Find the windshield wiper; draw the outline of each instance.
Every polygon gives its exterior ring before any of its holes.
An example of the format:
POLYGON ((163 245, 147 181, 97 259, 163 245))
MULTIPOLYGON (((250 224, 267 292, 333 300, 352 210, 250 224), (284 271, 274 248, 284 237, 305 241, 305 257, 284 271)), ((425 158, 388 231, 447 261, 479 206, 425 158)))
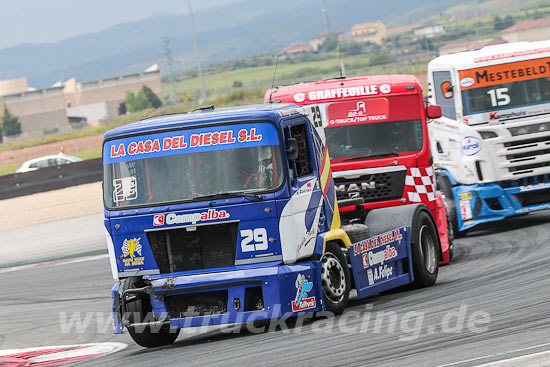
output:
POLYGON ((392 152, 380 153, 368 155, 360 156, 353 157, 344 159, 345 162, 356 160, 366 159, 371 158, 377 158, 390 156, 394 156, 398 157, 400 156, 397 152, 393 151, 392 152))
POLYGON ((222 198, 241 197, 245 197, 254 198, 258 200, 261 200, 262 198, 259 194, 243 192, 222 192, 224 193, 211 194, 209 195, 199 196, 198 199, 211 199, 222 198))

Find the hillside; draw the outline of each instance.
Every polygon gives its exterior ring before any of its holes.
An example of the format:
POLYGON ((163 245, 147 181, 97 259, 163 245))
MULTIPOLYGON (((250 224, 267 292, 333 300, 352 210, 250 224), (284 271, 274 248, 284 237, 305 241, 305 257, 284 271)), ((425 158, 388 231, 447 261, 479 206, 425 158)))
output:
MULTIPOLYGON (((161 13, 142 20, 118 25, 101 31, 71 38, 56 43, 42 44, 24 44, 0 50, 0 80, 25 76, 32 87, 47 87, 61 79, 76 77, 82 82, 141 71, 150 64, 164 61, 162 37, 168 36, 174 39, 172 52, 178 60, 178 70, 194 66, 192 37, 189 19, 186 14, 172 14, 161 13)), ((310 36, 324 29, 319 0, 264 2, 260 4, 254 0, 244 0, 231 5, 196 12, 195 16, 203 63, 207 64, 277 50, 299 41, 306 42, 310 36)), ((352 0, 327 0, 331 28, 349 31, 352 24, 382 19, 392 25, 399 24, 391 19, 413 13, 422 19, 435 15, 449 7, 463 2, 456 0, 424 0, 420 3, 407 0, 373 0, 368 2, 352 0)))

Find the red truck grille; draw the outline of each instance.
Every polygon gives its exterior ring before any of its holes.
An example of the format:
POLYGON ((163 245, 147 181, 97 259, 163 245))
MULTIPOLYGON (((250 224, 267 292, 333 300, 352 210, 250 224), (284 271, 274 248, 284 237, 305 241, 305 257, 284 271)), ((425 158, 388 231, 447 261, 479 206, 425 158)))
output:
POLYGON ((233 266, 235 261, 235 252, 237 236, 238 222, 212 225, 154 231, 147 233, 150 246, 161 274, 194 270, 233 266))
POLYGON ((335 178, 336 193, 339 200, 362 197, 366 203, 371 202, 375 202, 385 200, 394 200, 399 199, 403 196, 406 174, 406 169, 401 171, 377 173, 373 174, 365 174, 358 177, 353 176, 353 178, 341 177, 335 178))

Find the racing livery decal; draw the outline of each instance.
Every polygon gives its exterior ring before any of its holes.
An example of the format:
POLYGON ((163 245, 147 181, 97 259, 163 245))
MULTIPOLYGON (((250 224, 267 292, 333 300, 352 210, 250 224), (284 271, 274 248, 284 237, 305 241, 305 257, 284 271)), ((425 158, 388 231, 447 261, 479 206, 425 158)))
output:
POLYGON ((121 248, 122 252, 121 257, 123 261, 125 267, 134 266, 140 266, 144 265, 144 257, 142 257, 142 246, 140 243, 141 237, 137 237, 139 238, 125 239, 121 248))
POLYGON ((180 214, 172 213, 156 215, 153 218, 153 226, 157 226, 177 224, 196 224, 197 222, 215 220, 222 219, 226 219, 230 217, 230 215, 227 211, 223 210, 210 209, 206 212, 190 213, 180 214))
POLYGON ((459 71, 459 78, 461 81, 465 79, 469 81, 466 83, 461 83, 461 89, 464 90, 475 88, 490 86, 506 83, 535 79, 550 76, 550 61, 546 58, 540 58, 523 61, 509 63, 505 63, 491 66, 462 70, 459 71), (467 78, 473 79, 471 82, 467 78))
POLYGON ((292 311, 296 312, 314 308, 316 307, 316 301, 315 296, 308 297, 308 292, 312 291, 313 287, 313 283, 306 280, 305 275, 298 273, 295 285, 297 289, 296 297, 292 302, 292 311))
POLYGON ((139 159, 188 153, 195 153, 207 151, 253 146, 279 145, 278 135, 274 126, 268 123, 249 123, 230 126, 221 131, 214 127, 190 129, 131 137, 105 142, 103 150, 104 164, 108 164, 135 160, 139 159))
POLYGON ((329 127, 351 125, 372 122, 384 121, 389 119, 389 104, 387 98, 375 98, 357 101, 341 102, 333 103, 328 106, 329 127))
POLYGON ((462 145, 462 150, 464 154, 464 155, 471 156, 475 155, 481 151, 482 149, 482 144, 480 139, 476 137, 468 136, 467 136, 463 138, 462 145))
POLYGON ((375 236, 354 244, 350 247, 349 255, 356 285, 359 294, 366 291, 371 287, 381 286, 384 287, 384 283, 388 280, 400 277, 407 276, 405 270, 404 261, 410 261, 410 254, 408 254, 407 245, 410 230, 409 227, 402 227, 397 229, 375 236))
POLYGON ((113 181, 113 201, 116 203, 123 201, 128 201, 137 199, 137 182, 134 176, 126 177, 115 179, 113 181))

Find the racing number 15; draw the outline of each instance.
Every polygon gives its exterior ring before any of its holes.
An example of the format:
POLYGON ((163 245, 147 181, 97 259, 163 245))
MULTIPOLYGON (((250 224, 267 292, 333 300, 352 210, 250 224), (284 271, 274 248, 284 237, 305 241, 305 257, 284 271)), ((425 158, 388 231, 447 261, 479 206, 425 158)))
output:
POLYGON ((257 228, 253 229, 246 229, 240 231, 241 239, 241 248, 242 252, 248 252, 264 250, 268 250, 268 243, 267 232, 265 228, 257 228))
POLYGON ((498 88, 496 89, 488 90, 487 95, 488 93, 491 99, 491 103, 492 107, 507 105, 510 103, 510 96, 506 93, 508 93, 508 88, 498 88))

